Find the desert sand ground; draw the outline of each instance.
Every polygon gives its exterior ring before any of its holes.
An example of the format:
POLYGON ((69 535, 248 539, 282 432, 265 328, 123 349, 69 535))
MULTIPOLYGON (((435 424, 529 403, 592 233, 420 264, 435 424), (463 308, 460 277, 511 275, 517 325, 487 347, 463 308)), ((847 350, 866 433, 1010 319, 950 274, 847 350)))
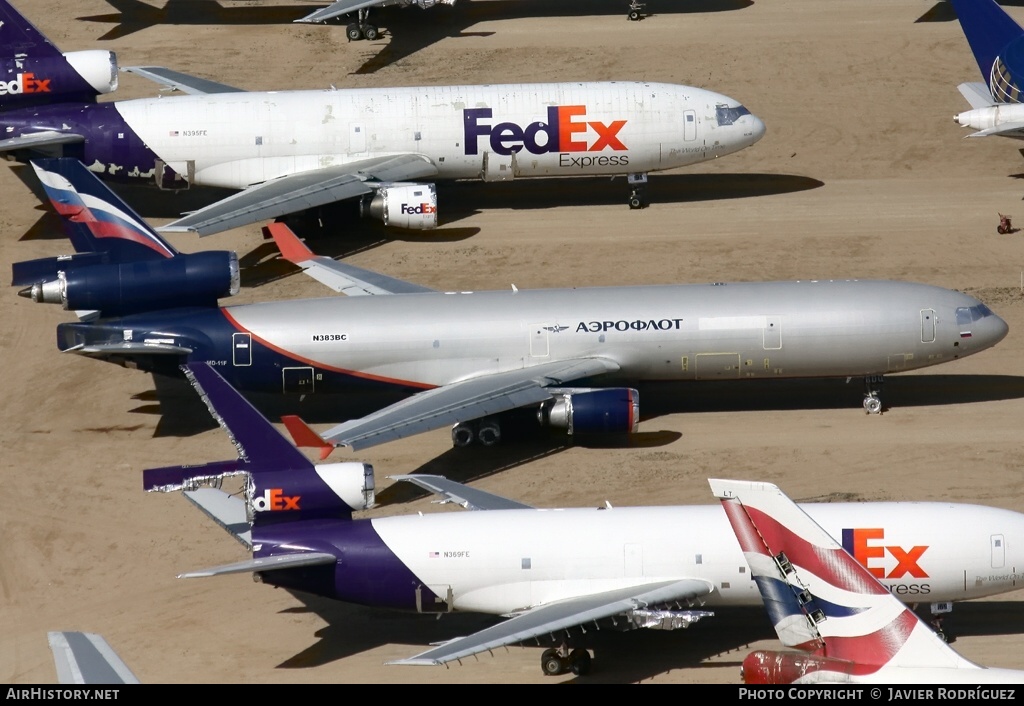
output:
MULTIPOLYGON (((445 430, 335 458, 367 459, 382 476, 424 469, 474 481, 479 487, 541 506, 711 503, 707 477, 762 479, 777 483, 793 497, 975 502, 1024 511, 1020 428, 1024 413, 1024 234, 997 236, 997 212, 1024 217, 1019 144, 1003 139, 967 140, 950 118, 965 106, 955 87, 979 74, 957 22, 928 0, 650 0, 651 18, 630 24, 620 0, 461 1, 453 9, 382 11, 378 22, 395 35, 373 42, 347 43, 343 27, 290 24, 316 4, 224 0, 225 13, 207 17, 183 0, 164 23, 111 24, 113 9, 101 0, 18 0, 17 4, 64 51, 101 47, 117 51, 122 65, 158 64, 252 89, 638 78, 703 86, 740 99, 768 125, 760 144, 717 162, 653 178, 651 208, 629 212, 624 181, 590 180, 457 185, 441 188, 442 228, 426 235, 390 234, 376 223, 342 219, 317 248, 401 278, 448 290, 816 278, 887 278, 913 280, 973 292, 1010 323, 1010 335, 991 351, 922 372, 888 377, 885 415, 864 415, 857 380, 727 388, 681 387, 645 393, 641 429, 650 443, 627 448, 525 446, 454 453, 445 430)), ((3 501, 0 518, 0 683, 54 683, 46 630, 67 629, 102 632, 144 682, 557 683, 574 677, 543 678, 537 649, 516 647, 448 668, 383 667, 383 663, 489 622, 480 616, 422 617, 297 598, 242 576, 186 581, 177 572, 242 559, 240 547, 179 496, 142 493, 140 472, 146 467, 232 458, 235 451, 220 431, 161 416, 149 375, 58 353, 53 331, 69 314, 17 297, 13 289, 0 298, 0 461, 3 501)), ((735 683, 746 651, 778 645, 763 613, 752 611, 708 619, 688 631, 601 636, 591 682, 735 683)), ((1024 669, 1024 593, 959 606, 954 613, 957 650, 983 664, 1024 669)), ((23 166, 0 167, 0 265, 67 252, 55 219, 26 186, 23 166)), ((237 301, 325 295, 322 286, 272 263, 273 253, 254 226, 210 238, 174 237, 180 249, 235 248, 244 259, 249 284, 237 301)), ((125 192, 143 215, 160 224, 208 195, 125 192)), ((124 75, 118 98, 155 95, 155 85, 124 75)), ((375 514, 434 510, 423 499, 389 504, 375 514)))

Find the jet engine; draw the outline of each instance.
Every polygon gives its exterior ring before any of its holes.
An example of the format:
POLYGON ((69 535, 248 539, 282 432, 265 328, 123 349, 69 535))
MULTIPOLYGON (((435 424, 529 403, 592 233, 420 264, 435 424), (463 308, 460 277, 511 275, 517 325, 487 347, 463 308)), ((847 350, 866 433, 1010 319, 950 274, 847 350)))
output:
POLYGON ((65 310, 97 310, 107 317, 171 308, 197 306, 215 306, 219 298, 235 295, 239 292, 240 278, 237 254, 226 251, 207 251, 191 254, 178 254, 171 258, 119 263, 98 263, 101 257, 93 253, 61 258, 50 258, 15 264, 15 284, 25 284, 29 273, 46 274, 18 293, 36 302, 61 304, 65 310))
POLYGON ((360 205, 360 216, 375 218, 382 221, 387 226, 416 230, 429 230, 437 227, 437 204, 436 189, 433 184, 396 183, 381 184, 374 195, 365 197, 360 205))
POLYGON ((979 131, 988 130, 999 126, 1013 124, 1019 126, 1024 120, 1024 104, 1001 104, 992 106, 965 111, 954 116, 954 122, 962 126, 972 128, 979 131))
POLYGON ((542 425, 566 429, 568 434, 609 433, 634 433, 638 430, 639 414, 639 395, 637 390, 630 388, 557 390, 551 399, 543 403, 538 411, 538 420, 542 425))
POLYGON ((754 651, 744 659, 741 670, 743 682, 747 684, 791 684, 800 679, 802 683, 811 683, 815 681, 830 683, 841 683, 847 681, 856 666, 854 662, 806 653, 771 651, 754 651), (816 672, 820 677, 815 679, 816 672))
POLYGON ((374 472, 372 464, 356 462, 342 462, 314 466, 315 474, 308 472, 299 473, 292 469, 277 471, 262 471, 257 474, 250 474, 246 494, 253 513, 263 513, 261 521, 272 520, 276 517, 283 519, 296 519, 295 515, 301 513, 302 519, 348 516, 351 509, 357 511, 372 508, 375 502, 375 489, 374 472))
POLYGON ((106 94, 115 91, 118 87, 118 64, 115 52, 100 50, 86 50, 84 51, 69 52, 62 54, 74 70, 99 94, 106 94))

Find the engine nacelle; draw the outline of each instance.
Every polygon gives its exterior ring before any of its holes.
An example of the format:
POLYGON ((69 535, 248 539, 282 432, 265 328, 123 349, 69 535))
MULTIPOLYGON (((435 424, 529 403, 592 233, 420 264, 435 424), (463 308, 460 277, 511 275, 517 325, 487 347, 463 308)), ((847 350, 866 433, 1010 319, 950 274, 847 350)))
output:
POLYGON ((52 259, 58 272, 56 278, 34 284, 18 293, 40 303, 59 303, 67 310, 97 310, 108 316, 128 314, 170 308, 197 306, 216 306, 218 299, 236 294, 241 286, 237 254, 225 251, 207 251, 191 254, 179 254, 171 258, 111 264, 95 264, 85 259, 78 267, 75 260, 52 259))
POLYGON ((798 680, 802 683, 840 683, 849 682, 856 665, 850 661, 806 653, 769 651, 756 651, 751 653, 744 659, 741 670, 743 682, 747 684, 791 684, 798 680))
POLYGON ((283 520, 298 519, 300 512, 302 518, 350 516, 351 511, 369 509, 375 505, 375 488, 374 471, 371 464, 355 462, 343 462, 314 466, 315 473, 291 470, 275 471, 266 471, 250 474, 246 492, 248 501, 254 514, 260 514, 261 521, 278 519, 283 520))
POLYGON ((976 130, 986 130, 1003 124, 1024 122, 1024 104, 1001 104, 992 106, 965 111, 954 116, 954 122, 962 126, 972 128, 976 130))
POLYGON ((81 78, 99 94, 108 94, 118 89, 118 64, 115 52, 100 50, 85 50, 63 53, 64 57, 81 78))
POLYGON ((372 196, 363 199, 360 210, 362 217, 372 217, 382 221, 387 226, 416 230, 429 230, 437 227, 437 202, 436 189, 433 184, 399 183, 382 184, 372 196))
POLYGON ((538 412, 538 420, 543 425, 566 429, 568 434, 609 433, 636 433, 639 421, 639 395, 637 390, 630 388, 560 390, 549 400, 542 404, 538 412))
POLYGON ((118 83, 118 70, 116 54, 101 49, 67 53, 60 56, 53 55, 37 57, 27 56, 12 59, 0 60, 0 110, 22 107, 43 105, 58 102, 94 102, 97 95, 109 93, 117 89, 118 83))

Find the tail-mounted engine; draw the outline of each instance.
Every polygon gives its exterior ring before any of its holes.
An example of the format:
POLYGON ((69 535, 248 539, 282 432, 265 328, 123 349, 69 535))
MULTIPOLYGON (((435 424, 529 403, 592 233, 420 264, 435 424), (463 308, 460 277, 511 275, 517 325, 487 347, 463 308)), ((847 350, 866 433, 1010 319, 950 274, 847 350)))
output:
POLYGON ((118 68, 116 56, 113 52, 101 50, 89 50, 50 56, 36 57, 27 56, 0 61, 0 110, 62 102, 93 102, 96 96, 114 91, 118 86, 118 68))
POLYGON ((364 197, 360 205, 360 214, 364 217, 371 217, 382 221, 386 226, 416 230, 429 230, 437 227, 437 204, 436 189, 433 184, 419 184, 396 182, 381 185, 373 195, 364 197))
POLYGON ((822 682, 829 683, 842 683, 848 681, 856 665, 850 661, 805 653, 769 651, 756 651, 751 653, 744 659, 741 670, 743 682, 747 684, 789 684, 797 682, 804 683, 822 682))
POLYGON ((178 254, 171 258, 120 263, 104 263, 102 254, 88 253, 67 257, 49 258, 19 263, 14 266, 14 285, 32 284, 18 293, 36 302, 61 304, 65 310, 96 310, 108 317, 170 308, 199 306, 216 306, 218 299, 238 294, 240 278, 237 254, 226 251, 207 251, 191 254, 178 254))
POLYGON ((542 425, 566 429, 568 434, 611 433, 636 433, 639 421, 639 392, 634 388, 612 388, 605 389, 555 390, 552 399, 543 403, 538 411, 538 420, 542 425))

